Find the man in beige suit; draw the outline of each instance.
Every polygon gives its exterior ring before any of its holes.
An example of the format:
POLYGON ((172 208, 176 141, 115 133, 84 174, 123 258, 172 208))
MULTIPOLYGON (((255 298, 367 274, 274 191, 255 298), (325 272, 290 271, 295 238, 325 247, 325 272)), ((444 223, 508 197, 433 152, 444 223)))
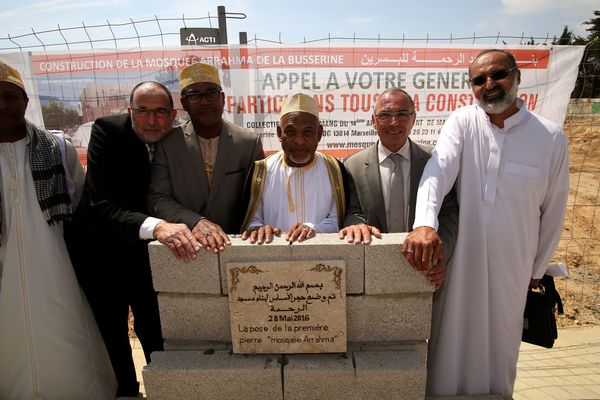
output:
MULTIPOLYGON (((406 232, 411 230, 414 218, 417 191, 422 172, 430 156, 431 147, 416 144, 408 138, 416 118, 413 100, 405 91, 398 88, 391 88, 382 93, 375 105, 372 121, 379 137, 378 143, 354 154, 346 160, 345 165, 354 180, 367 224, 376 227, 382 232, 406 232)), ((444 244, 444 252, 446 259, 450 258, 453 250, 458 229, 458 207, 454 190, 446 196, 440 217, 440 231, 444 244)), ((443 267, 429 271, 430 281, 437 287, 443 279, 443 267)))
POLYGON ((223 120, 224 98, 218 72, 214 66, 198 63, 183 69, 180 73, 181 103, 191 119, 179 127, 157 144, 154 152, 148 201, 151 214, 171 222, 185 223, 198 241, 206 250, 218 253, 230 244, 227 234, 239 233, 246 208, 242 203, 242 195, 245 178, 254 161, 264 158, 263 148, 258 135, 223 120))

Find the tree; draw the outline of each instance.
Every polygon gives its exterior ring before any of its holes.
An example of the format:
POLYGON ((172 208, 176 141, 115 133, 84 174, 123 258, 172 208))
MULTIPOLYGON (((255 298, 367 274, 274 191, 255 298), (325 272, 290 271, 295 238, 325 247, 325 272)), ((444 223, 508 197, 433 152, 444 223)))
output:
POLYGON ((75 110, 65 108, 63 102, 51 101, 46 104, 42 105, 42 111, 45 127, 48 129, 57 129, 64 130, 67 128, 80 124, 81 122, 79 115, 75 110))
POLYGON ((595 16, 582 24, 590 26, 586 30, 590 33, 586 41, 586 49, 580 67, 579 77, 583 78, 581 83, 574 88, 579 91, 574 91, 575 97, 588 97, 595 98, 600 97, 600 9, 593 12, 595 16))
POLYGON ((529 45, 535 45, 539 43, 536 43, 533 37, 530 37, 530 40, 529 40, 524 44, 529 45))
POLYGON ((600 97, 600 10, 594 11, 595 18, 592 18, 588 21, 582 23, 590 27, 585 29, 590 33, 586 39, 572 34, 574 33, 565 26, 561 35, 559 38, 554 37, 552 44, 557 45, 585 45, 586 49, 579 66, 579 73, 571 98, 593 98, 600 97))
POLYGON ((573 34, 572 30, 569 30, 568 26, 564 26, 563 32, 559 38, 558 39, 555 35, 552 44, 555 45, 570 45, 574 44, 573 41, 573 34))
POLYGON ((586 29, 591 34, 588 38, 589 41, 596 40, 600 39, 600 10, 596 10, 593 14, 597 17, 595 18, 591 18, 590 20, 583 23, 585 25, 590 25, 590 27, 586 29))

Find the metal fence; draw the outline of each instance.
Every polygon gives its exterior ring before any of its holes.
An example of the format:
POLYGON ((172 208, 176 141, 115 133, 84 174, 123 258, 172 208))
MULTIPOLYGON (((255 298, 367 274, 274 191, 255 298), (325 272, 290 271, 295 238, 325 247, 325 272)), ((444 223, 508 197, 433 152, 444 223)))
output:
MULTIPOLYGON (((600 101, 582 97, 586 91, 580 89, 571 102, 564 128, 569 141, 571 184, 564 229, 555 260, 564 262, 569 268, 571 278, 557 281, 557 286, 562 293, 565 304, 566 317, 560 320, 562 325, 600 324, 600 101)), ((159 18, 143 20, 133 20, 123 23, 112 23, 66 27, 37 31, 32 28, 30 33, 0 37, 0 52, 27 52, 35 54, 48 54, 54 52, 70 52, 109 49, 118 51, 179 46, 179 28, 200 24, 212 26, 218 17, 209 15, 204 17, 159 18)), ((466 37, 408 37, 404 35, 395 38, 371 37, 340 37, 330 36, 313 39, 305 37, 301 43, 312 43, 323 42, 340 44, 347 43, 367 44, 392 42, 396 43, 437 44, 475 44, 504 45, 551 44, 553 36, 531 37, 524 34, 508 35, 499 33, 495 35, 474 35, 466 37)), ((577 89, 593 86, 598 80, 596 64, 600 58, 598 51, 590 48, 586 56, 593 52, 590 63, 581 65, 577 89)), ((259 45, 265 43, 284 43, 285 37, 280 33, 277 38, 269 39, 249 36, 248 45, 259 45)), ((68 101, 78 100, 75 93, 57 93, 55 97, 68 101)), ((114 101, 127 102, 128 93, 113 94, 114 101)), ((56 114, 48 113, 49 118, 76 118, 76 116, 67 116, 59 110, 56 114)))
MULTIPOLYGON (((209 14, 203 17, 192 17, 183 15, 179 18, 158 18, 137 20, 131 19, 126 22, 112 23, 107 20, 106 24, 87 25, 83 22, 78 26, 61 27, 59 23, 55 29, 37 30, 31 27, 31 33, 0 36, 0 51, 66 51, 78 49, 92 50, 102 48, 123 49, 179 45, 179 29, 200 24, 216 27, 217 16, 209 14)), ((359 36, 331 36, 315 38, 304 37, 301 43, 317 43, 321 42, 340 43, 379 43, 392 42, 396 43, 445 44, 481 44, 500 45, 551 44, 555 36, 548 35, 541 37, 526 36, 525 32, 516 35, 499 32, 494 35, 478 35, 474 31, 473 35, 463 36, 434 37, 428 34, 420 37, 409 36, 402 34, 396 37, 382 37, 378 35, 369 37, 359 36)), ((293 44, 286 40, 284 33, 280 32, 277 38, 264 38, 248 35, 247 44, 275 43, 284 44, 293 44)), ((227 13, 229 18, 239 19, 239 13, 227 13)))
POLYGON ((567 325, 572 324, 600 324, 600 99, 575 99, 571 101, 564 127, 569 141, 570 173, 570 192, 561 241, 555 258, 566 263, 569 268, 570 279, 557 281, 566 303, 566 317, 562 322, 567 325))

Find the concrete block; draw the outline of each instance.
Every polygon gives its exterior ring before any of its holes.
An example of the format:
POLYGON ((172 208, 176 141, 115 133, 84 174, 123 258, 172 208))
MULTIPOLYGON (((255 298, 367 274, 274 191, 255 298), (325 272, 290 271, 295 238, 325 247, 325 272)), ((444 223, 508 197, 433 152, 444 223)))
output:
POLYGON ((213 254, 203 250, 198 253, 197 259, 187 263, 177 260, 172 254, 168 248, 157 241, 149 244, 148 248, 150 259, 154 287, 157 292, 184 293, 217 294, 221 294, 221 282, 218 261, 218 255, 213 254))
POLYGON ((349 342, 358 342, 422 340, 428 339, 430 335, 432 297, 431 293, 415 293, 402 295, 352 296, 347 296, 347 336, 349 342))
POLYGON ((419 341, 405 341, 383 342, 351 342, 347 344, 348 352, 382 352, 399 351, 403 352, 410 351, 416 352, 418 356, 419 362, 425 364, 427 359, 428 342, 424 340, 419 341))
POLYGON ((201 351, 209 354, 216 351, 228 351, 232 350, 231 342, 224 342, 191 340, 173 339, 165 339, 164 342, 164 351, 201 351))
POLYGON ((291 247, 287 241, 280 237, 275 237, 272 243, 260 245, 252 244, 248 241, 244 241, 239 237, 231 237, 232 244, 223 252, 219 255, 219 264, 222 282, 222 294, 228 295, 227 283, 226 264, 234 262, 268 262, 285 260, 287 261, 292 260, 291 247))
POLYGON ((288 362, 283 368, 284 396, 285 400, 350 399, 355 379, 353 362, 351 354, 318 354, 316 355, 295 355, 287 357, 288 362))
POLYGON ((227 296, 215 295, 181 294, 159 293, 158 298, 163 338, 168 339, 178 339, 204 341, 231 342, 231 336, 228 300, 227 296))
POLYGON ((360 294, 364 293, 365 253, 365 248, 369 246, 351 244, 339 239, 337 233, 333 234, 318 234, 315 238, 299 243, 294 243, 291 247, 293 260, 323 260, 340 259, 345 261, 346 267, 346 275, 347 279, 346 290, 347 294, 360 294))
POLYGON ((365 294, 387 294, 406 293, 433 292, 434 288, 428 282, 423 272, 418 271, 411 266, 402 255, 401 250, 402 244, 408 233, 394 233, 390 234, 382 234, 383 238, 380 240, 375 239, 369 246, 365 246, 365 294))
POLYGON ((421 360, 417 351, 393 351, 389 352, 354 352, 354 357, 356 368, 356 381, 355 392, 356 398, 365 399, 401 399, 405 400, 416 399, 423 399, 425 395, 426 375, 426 365, 421 360))
POLYGON ((219 255, 223 293, 227 295, 227 287, 226 264, 232 262, 268 262, 314 260, 333 260, 340 259, 345 261, 346 265, 347 285, 347 293, 364 293, 364 246, 349 244, 338 239, 337 234, 317 234, 316 237, 301 243, 295 243, 291 245, 281 237, 276 237, 271 244, 258 245, 243 241, 238 237, 232 237, 232 245, 219 255))
MULTIPOLYGON (((420 294, 365 296, 347 296, 347 337, 350 342, 425 340, 429 338, 431 315, 431 294, 424 293, 420 294)), ((159 293, 159 304, 163 336, 166 339, 177 339, 207 341, 231 341, 231 337, 228 300, 226 296, 159 293)))
POLYGON ((230 354, 226 352, 216 352, 212 354, 205 354, 201 352, 183 351, 153 353, 152 362, 143 369, 143 376, 147 398, 151 400, 164 399, 216 399, 223 400, 230 399, 283 400, 283 394, 281 374, 281 366, 274 356, 246 356, 230 354))

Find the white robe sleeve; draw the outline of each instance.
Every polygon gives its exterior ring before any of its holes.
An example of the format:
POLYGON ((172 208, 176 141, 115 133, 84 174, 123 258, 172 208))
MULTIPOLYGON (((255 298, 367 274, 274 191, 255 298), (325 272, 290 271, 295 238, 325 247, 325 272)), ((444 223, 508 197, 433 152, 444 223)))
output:
MULTIPOLYGON (((335 202, 332 198, 330 209, 326 217, 317 223, 313 228, 316 233, 335 233, 339 231, 338 217, 337 212, 337 208, 335 202)), ((312 227, 310 223, 303 223, 306 225, 312 227)))
POLYGON ((428 226, 437 230, 439 224, 438 217, 445 195, 451 190, 459 171, 465 128, 455 112, 448 119, 443 127, 437 143, 426 165, 422 174, 417 195, 415 217, 413 227, 428 226))
POLYGON ((557 140, 557 145, 553 156, 551 173, 548 177, 549 181, 547 190, 542 204, 540 208, 540 222, 538 246, 533 268, 533 278, 538 279, 542 278, 554 253, 560 239, 562 230, 566 205, 569 189, 569 175, 568 146, 564 134, 561 129, 561 133, 557 140))
POLYGON ((262 197, 258 205, 255 213, 247 229, 250 230, 265 225, 264 219, 263 206, 263 200, 262 197))

